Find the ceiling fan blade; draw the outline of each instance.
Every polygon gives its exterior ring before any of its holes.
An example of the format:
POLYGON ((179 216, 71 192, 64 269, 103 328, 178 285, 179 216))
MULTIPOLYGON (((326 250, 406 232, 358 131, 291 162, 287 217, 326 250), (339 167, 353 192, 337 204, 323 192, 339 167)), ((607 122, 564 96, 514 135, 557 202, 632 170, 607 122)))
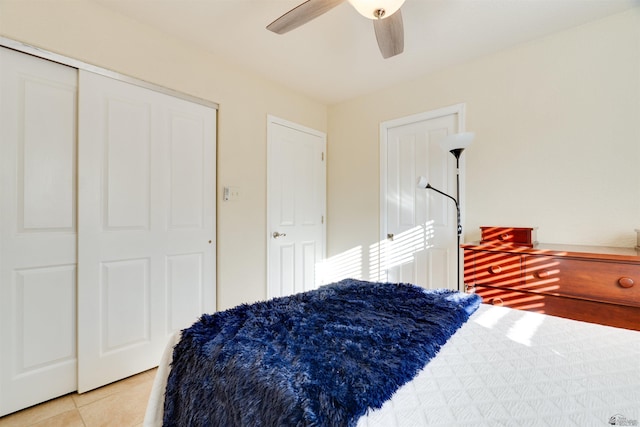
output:
POLYGON ((404 35, 403 22, 400 9, 392 15, 383 19, 377 19, 373 21, 376 37, 380 51, 385 59, 402 53, 404 49, 404 35))
POLYGON ((283 34, 292 30, 310 21, 327 12, 345 1, 346 0, 308 0, 289 11, 274 21, 266 27, 269 30, 278 34, 283 34))

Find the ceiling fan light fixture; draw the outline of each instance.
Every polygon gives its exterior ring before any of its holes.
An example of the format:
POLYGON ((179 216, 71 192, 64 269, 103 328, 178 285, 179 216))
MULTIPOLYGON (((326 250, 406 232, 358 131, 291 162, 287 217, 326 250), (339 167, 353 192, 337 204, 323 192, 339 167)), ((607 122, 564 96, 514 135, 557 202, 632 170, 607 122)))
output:
POLYGON ((390 16, 400 9, 400 8, 406 0, 348 0, 349 2, 360 14, 369 19, 382 19, 390 16))

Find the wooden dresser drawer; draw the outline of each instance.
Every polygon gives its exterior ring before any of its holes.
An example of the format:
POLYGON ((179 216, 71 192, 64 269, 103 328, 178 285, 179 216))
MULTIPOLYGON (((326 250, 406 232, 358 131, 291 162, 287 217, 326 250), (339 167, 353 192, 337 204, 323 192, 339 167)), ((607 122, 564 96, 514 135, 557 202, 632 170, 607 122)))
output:
POLYGON ((474 292, 483 298, 483 303, 493 305, 544 313, 544 295, 524 292, 508 289, 490 286, 477 285, 474 292))
POLYGON ((514 286, 518 286, 522 285, 523 273, 521 256, 517 255, 493 252, 473 251, 465 251, 465 282, 470 285, 477 284, 481 284, 507 287, 514 286))
POLYGON ((570 298, 536 293, 515 291, 501 288, 486 287, 481 285, 474 288, 477 294, 483 296, 483 303, 535 312, 577 320, 636 330, 640 330, 640 307, 635 307, 570 298))
POLYGON ((480 227, 482 238, 481 243, 488 244, 494 243, 504 245, 525 246, 532 247, 537 244, 536 237, 536 228, 512 227, 488 227, 484 226, 480 227))
POLYGON ((628 263, 614 263, 602 261, 544 256, 524 255, 524 285, 519 289, 550 295, 567 296, 596 301, 601 301, 630 306, 640 307, 640 265, 628 263))

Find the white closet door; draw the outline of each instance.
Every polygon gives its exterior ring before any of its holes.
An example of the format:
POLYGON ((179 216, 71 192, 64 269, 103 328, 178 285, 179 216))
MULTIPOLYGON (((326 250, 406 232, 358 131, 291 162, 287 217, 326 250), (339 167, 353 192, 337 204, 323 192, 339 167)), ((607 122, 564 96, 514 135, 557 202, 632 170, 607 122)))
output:
POLYGON ((76 390, 76 118, 77 70, 0 47, 0 416, 76 390))
POLYGON ((156 366, 168 337, 173 331, 189 326, 203 313, 215 311, 215 110, 140 87, 80 70, 79 86, 79 129, 78 318, 78 391, 83 392, 156 366))

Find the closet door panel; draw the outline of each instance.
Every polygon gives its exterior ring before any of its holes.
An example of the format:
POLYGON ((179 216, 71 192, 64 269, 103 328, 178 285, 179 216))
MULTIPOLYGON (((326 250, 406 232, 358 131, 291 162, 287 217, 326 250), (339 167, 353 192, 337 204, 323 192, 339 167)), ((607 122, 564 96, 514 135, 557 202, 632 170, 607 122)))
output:
POLYGON ((116 352, 128 346, 147 343, 151 340, 149 318, 150 309, 149 302, 149 258, 144 259, 134 259, 101 263, 100 294, 102 318, 100 320, 102 327, 101 335, 103 340, 101 347, 104 353, 116 352))
POLYGON ((79 160, 79 256, 78 260, 79 302, 78 356, 79 360, 78 391, 83 392, 157 366, 169 334, 192 323, 205 311, 215 311, 214 249, 214 224, 215 110, 107 77, 80 71, 79 160))
POLYGON ((198 116, 192 117, 173 113, 171 119, 170 142, 170 198, 169 227, 174 230, 185 229, 202 229, 204 220, 205 196, 204 192, 207 187, 204 174, 205 167, 204 163, 207 159, 206 147, 203 124, 198 116))
POLYGON ((18 320, 18 337, 22 344, 16 347, 22 354, 18 359, 22 361, 21 371, 27 372, 52 363, 73 362, 76 357, 75 316, 76 312, 75 289, 76 282, 75 277, 76 273, 75 264, 66 266, 44 267, 16 271, 16 305, 22 314, 22 318, 18 320), (42 323, 42 318, 48 319, 42 323), (50 304, 54 300, 56 304, 50 304))
POLYGON ((172 255, 167 257, 168 315, 166 325, 167 334, 193 323, 195 318, 205 311, 204 296, 206 284, 204 280, 204 253, 199 253, 182 255, 172 255))
MULTIPOLYGON (((50 230, 54 229, 75 232, 75 155, 76 143, 75 134, 76 94, 74 86, 62 85, 26 77, 23 82, 23 133, 18 156, 21 195, 19 193, 22 223, 24 231, 50 230)), ((75 74, 74 70, 67 70, 71 73, 75 74)))
POLYGON ((0 344, 0 416, 76 390, 76 113, 77 70, 6 49, 0 48, 0 344))
POLYGON ((104 229, 115 230, 149 230, 150 194, 150 184, 151 126, 152 105, 148 102, 139 102, 110 98, 107 101, 104 133, 103 137, 105 154, 102 167, 105 174, 103 178, 104 186, 102 190, 104 196, 103 203, 105 204, 104 229))

